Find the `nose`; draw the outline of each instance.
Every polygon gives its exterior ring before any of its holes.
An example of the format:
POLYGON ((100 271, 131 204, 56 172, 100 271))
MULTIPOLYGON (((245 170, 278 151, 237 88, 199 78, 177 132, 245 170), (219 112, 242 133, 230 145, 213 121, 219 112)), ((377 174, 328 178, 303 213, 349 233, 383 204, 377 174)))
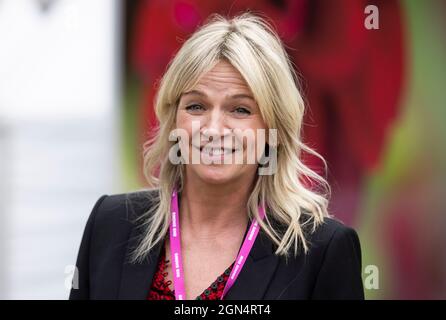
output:
POLYGON ((228 134, 230 131, 226 126, 225 116, 223 112, 218 108, 214 108, 210 114, 206 118, 203 124, 202 133, 207 141, 211 141, 215 138, 220 138, 228 134))

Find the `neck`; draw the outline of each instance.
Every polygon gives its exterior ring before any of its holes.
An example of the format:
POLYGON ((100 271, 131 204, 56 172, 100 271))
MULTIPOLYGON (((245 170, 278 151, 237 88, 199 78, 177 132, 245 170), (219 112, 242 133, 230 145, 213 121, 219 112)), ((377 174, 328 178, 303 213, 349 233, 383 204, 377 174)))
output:
POLYGON ((199 241, 201 240, 206 241, 239 235, 240 231, 243 235, 248 223, 248 212, 247 204, 251 189, 252 184, 240 183, 233 183, 222 185, 212 185, 204 183, 198 179, 185 179, 185 184, 180 196, 180 222, 183 235, 187 235, 199 241))

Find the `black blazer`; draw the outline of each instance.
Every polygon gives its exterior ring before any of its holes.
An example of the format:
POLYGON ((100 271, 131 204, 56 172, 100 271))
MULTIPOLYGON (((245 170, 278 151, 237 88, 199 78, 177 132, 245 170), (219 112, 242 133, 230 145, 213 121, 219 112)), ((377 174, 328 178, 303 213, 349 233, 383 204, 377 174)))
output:
MULTIPOLYGON (((360 244, 356 231, 333 219, 328 219, 312 234, 307 236, 311 244, 309 253, 291 257, 288 261, 274 254, 272 241, 261 230, 237 280, 225 296, 225 300, 241 300, 282 299, 286 300, 303 299, 364 299, 364 294, 361 273, 361 253, 360 244)), ((158 244, 141 264, 131 264, 128 260, 129 254, 143 233, 133 220, 146 211, 153 201, 154 191, 140 191, 138 192, 101 197, 95 205, 85 227, 76 263, 78 280, 78 289, 72 289, 69 299, 146 299, 156 268, 162 244, 158 244)))

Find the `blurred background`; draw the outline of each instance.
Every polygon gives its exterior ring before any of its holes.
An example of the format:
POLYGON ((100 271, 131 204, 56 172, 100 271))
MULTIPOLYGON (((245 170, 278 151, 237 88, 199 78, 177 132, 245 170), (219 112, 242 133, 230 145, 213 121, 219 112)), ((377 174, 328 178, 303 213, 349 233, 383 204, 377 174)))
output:
MULTIPOLYGON (((181 43, 212 13, 234 15, 248 9, 267 16, 274 25, 282 39, 301 79, 302 91, 307 101, 304 132, 304 141, 325 157, 329 165, 328 177, 333 189, 330 212, 357 230, 361 239, 366 297, 370 299, 446 299, 446 124, 446 2, 442 0, 377 0, 373 1, 357 0, 242 0, 220 1, 190 0, 0 0, 0 299, 67 299, 69 292, 67 285, 86 221, 95 202, 102 194, 122 193, 146 188, 142 173, 142 145, 156 122, 153 111, 154 86, 181 43), (370 15, 369 4, 378 9, 373 29, 365 22, 370 15)), ((306 157, 305 161, 317 171, 322 165, 314 158, 306 157)))

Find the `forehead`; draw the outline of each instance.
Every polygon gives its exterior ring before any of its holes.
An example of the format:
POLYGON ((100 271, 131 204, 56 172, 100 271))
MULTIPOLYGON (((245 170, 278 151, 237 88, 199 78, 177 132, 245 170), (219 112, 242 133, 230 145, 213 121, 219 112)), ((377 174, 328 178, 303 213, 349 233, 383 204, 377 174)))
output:
POLYGON ((238 70, 228 62, 223 60, 218 62, 211 70, 201 76, 199 80, 193 89, 208 92, 212 92, 224 94, 229 93, 242 93, 251 95, 252 93, 248 85, 238 70))

